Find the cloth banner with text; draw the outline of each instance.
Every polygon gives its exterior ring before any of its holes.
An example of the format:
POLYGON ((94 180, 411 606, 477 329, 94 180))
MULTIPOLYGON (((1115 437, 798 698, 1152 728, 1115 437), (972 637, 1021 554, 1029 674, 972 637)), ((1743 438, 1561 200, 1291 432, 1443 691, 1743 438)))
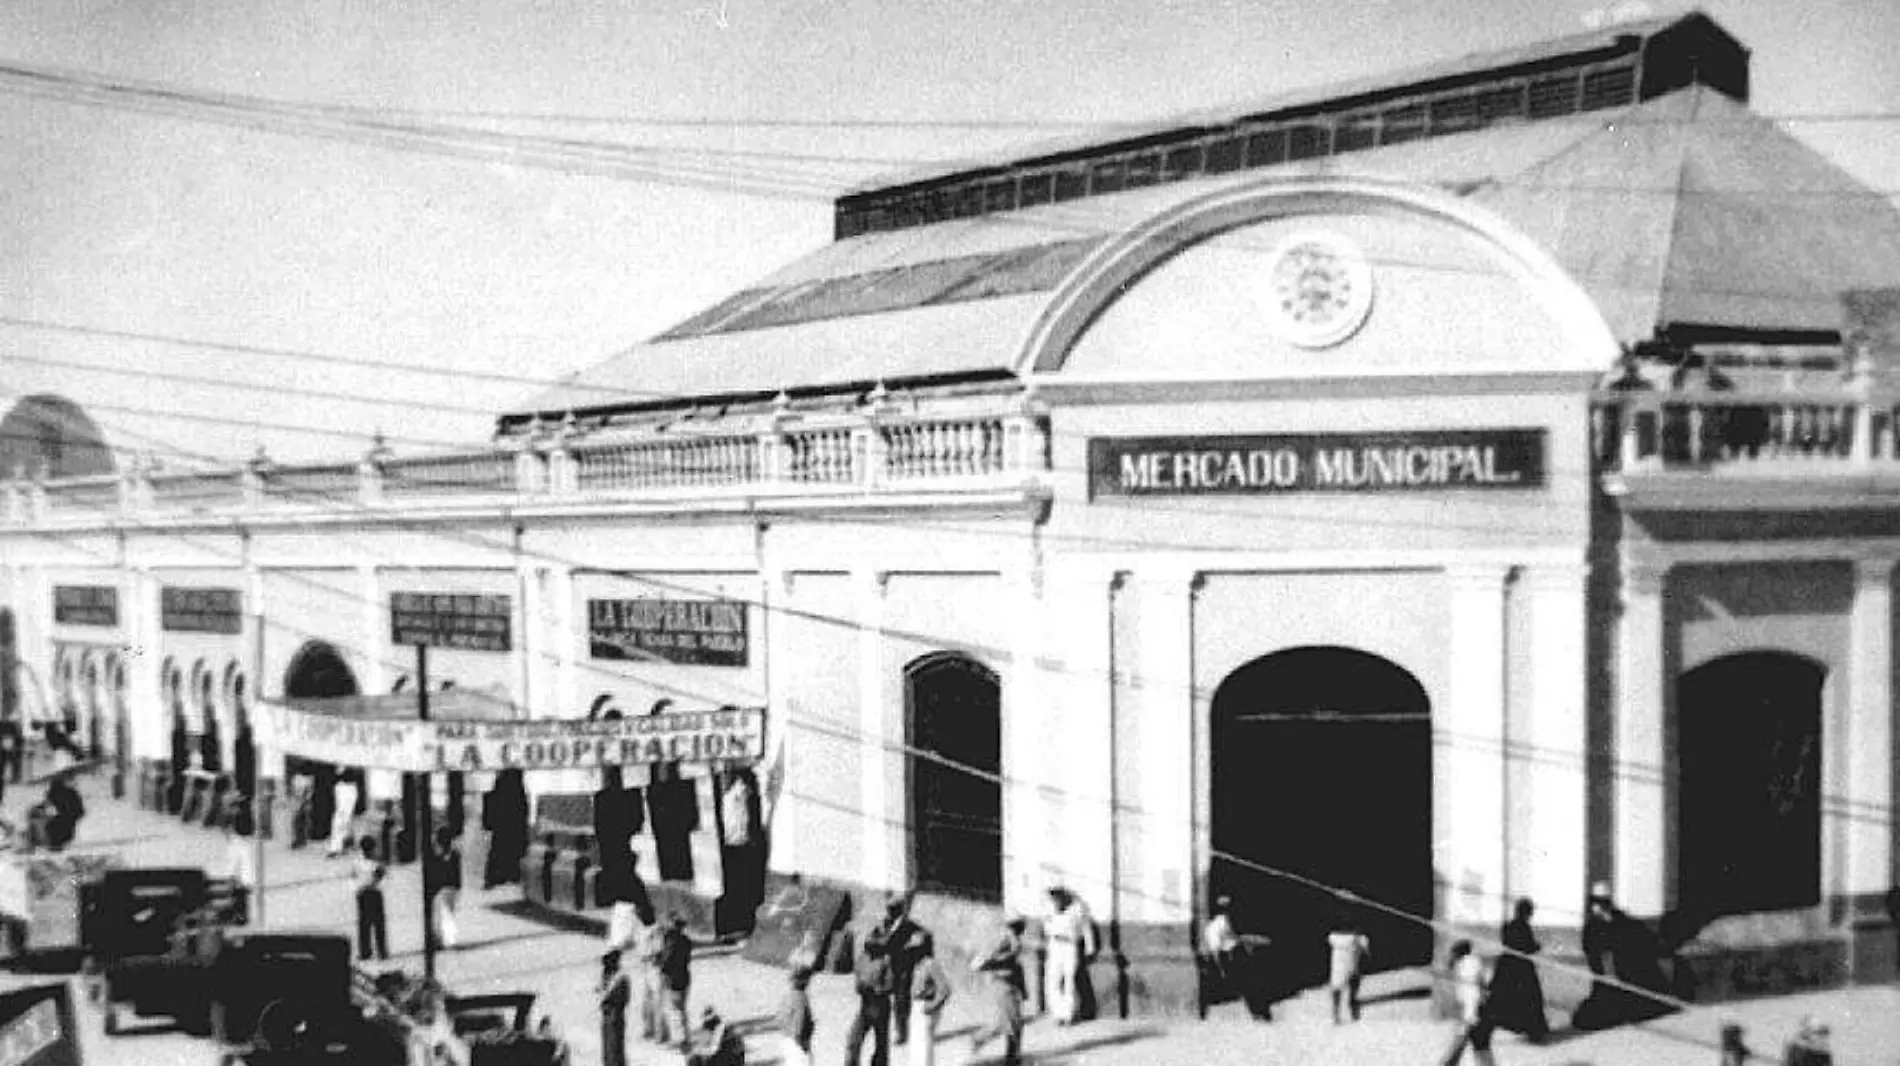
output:
POLYGON ((372 719, 259 703, 260 739, 286 754, 342 765, 415 772, 525 770, 586 770, 612 766, 635 768, 667 763, 687 765, 754 764, 763 756, 765 711, 761 708, 679 711, 645 716, 593 721, 578 719, 461 720, 372 719))

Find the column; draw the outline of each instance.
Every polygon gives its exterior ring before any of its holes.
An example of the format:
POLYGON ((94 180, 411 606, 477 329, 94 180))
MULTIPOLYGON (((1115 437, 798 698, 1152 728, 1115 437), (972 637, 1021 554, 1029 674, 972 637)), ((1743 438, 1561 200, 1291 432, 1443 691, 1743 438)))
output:
POLYGON ((863 836, 861 883, 873 889, 893 888, 904 869, 903 844, 907 820, 906 813, 889 802, 894 764, 901 778, 901 763, 896 754, 887 750, 889 710, 885 694, 887 670, 886 597, 889 573, 881 570, 865 569, 853 573, 858 629, 859 758, 860 762, 859 820, 863 836))
POLYGON ((769 861, 771 870, 788 874, 801 870, 799 802, 792 794, 797 766, 794 756, 801 735, 793 718, 801 712, 790 697, 789 671, 793 668, 795 654, 790 639, 794 614, 791 608, 796 578, 792 570, 762 569, 762 590, 767 721, 767 754, 760 771, 761 800, 765 803, 772 780, 780 781, 778 798, 768 811, 770 840, 769 861))
POLYGON ((1114 574, 1100 570, 1091 572, 1063 571, 1051 575, 1047 593, 1048 618, 1058 657, 1047 664, 1043 677, 1050 713, 1043 716, 1040 742, 1051 755, 1048 778, 1053 788, 1045 794, 1039 827, 1048 850, 1051 882, 1058 880, 1080 895, 1099 919, 1115 915, 1113 854, 1114 842, 1112 635, 1109 598, 1114 574))
POLYGON ((1163 770, 1147 777, 1141 795, 1124 798, 1125 817, 1139 820, 1145 858, 1142 871, 1124 871, 1124 878, 1140 878, 1144 913, 1127 917, 1156 923, 1189 921, 1193 915, 1195 843, 1194 810, 1194 741, 1197 706, 1193 689, 1193 602, 1199 574, 1191 570, 1169 569, 1138 574, 1138 640, 1136 688, 1143 718, 1144 760, 1163 770))
POLYGON ((1066 757, 1053 755, 1061 749, 1052 746, 1051 724, 1059 720, 1059 688, 1041 674, 1051 663, 1041 568, 1031 558, 1003 571, 1008 605, 1008 659, 1001 678, 1002 784, 1002 855, 1005 905, 1022 913, 1036 913, 1044 890, 1062 875, 1055 837, 1046 832, 1045 813, 1060 805, 1054 764, 1066 757))
POLYGON ((171 713, 164 694, 162 675, 164 658, 158 609, 158 583, 148 572, 129 567, 123 571, 126 634, 130 648, 144 651, 127 657, 127 682, 131 736, 130 749, 136 758, 170 760, 171 713))
MULTIPOLYGON (((360 612, 357 645, 361 667, 359 683, 363 695, 388 694, 393 684, 392 676, 408 675, 412 692, 420 681, 415 675, 413 647, 393 647, 390 638, 390 616, 388 599, 376 566, 357 566, 355 576, 360 612)), ((373 800, 401 800, 401 771, 369 767, 364 770, 364 801, 372 805, 365 809, 374 810, 373 800)))
POLYGON ((1664 587, 1666 571, 1663 567, 1625 563, 1622 575, 1620 611, 1616 629, 1617 661, 1613 766, 1614 780, 1614 889, 1619 905, 1640 916, 1655 916, 1666 910, 1666 889, 1670 864, 1668 852, 1665 731, 1666 700, 1664 587))
POLYGON ((1892 851, 1893 724, 1892 657, 1893 600, 1892 587, 1894 560, 1858 560, 1855 564, 1856 581, 1849 637, 1849 704, 1844 745, 1826 749, 1845 751, 1845 815, 1829 815, 1841 818, 1841 838, 1845 844, 1844 893, 1852 900, 1867 900, 1871 913, 1878 913, 1878 899, 1893 884, 1892 851))
POLYGON ((1436 861, 1447 879, 1445 917, 1452 922, 1496 926, 1503 917, 1505 782, 1504 742, 1506 678, 1505 619, 1505 582, 1509 571, 1503 565, 1471 565, 1447 569, 1450 615, 1448 706, 1444 709, 1440 743, 1446 745, 1445 772, 1438 780, 1447 810, 1448 851, 1436 861))
POLYGON ((1547 565, 1529 568, 1516 584, 1526 602, 1528 645, 1522 652, 1529 676, 1524 702, 1513 717, 1521 732, 1511 737, 1507 757, 1513 761, 1515 787, 1509 831, 1509 889, 1512 895, 1525 895, 1544 904, 1553 918, 1574 905, 1586 889, 1588 844, 1587 809, 1587 670, 1586 626, 1588 566, 1547 565))
MULTIPOLYGON (((533 707, 533 714, 538 717, 578 717, 584 714, 586 703, 580 692, 581 679, 578 658, 581 635, 581 605, 577 603, 573 567, 556 564, 548 569, 543 607, 548 626, 546 647, 552 650, 551 705, 533 707)), ((646 708, 628 708, 627 713, 642 713, 646 708)), ((551 661, 544 656, 543 663, 551 661)))

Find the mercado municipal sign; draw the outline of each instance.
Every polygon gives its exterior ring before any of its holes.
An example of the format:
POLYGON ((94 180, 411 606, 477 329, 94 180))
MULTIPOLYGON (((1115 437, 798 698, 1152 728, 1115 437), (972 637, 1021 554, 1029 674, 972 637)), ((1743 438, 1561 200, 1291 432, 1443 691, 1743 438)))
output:
POLYGON ((1089 440, 1090 496, 1271 494, 1305 492, 1376 492, 1463 489, 1517 489, 1541 487, 1545 481, 1545 431, 1538 429, 1482 429, 1335 434, 1098 438, 1089 440))
POLYGON ((338 764, 407 771, 581 770, 660 763, 753 762, 763 753, 764 713, 762 708, 686 711, 611 720, 553 719, 486 721, 432 721, 368 718, 320 713, 269 704, 261 706, 267 742, 292 755, 338 764))

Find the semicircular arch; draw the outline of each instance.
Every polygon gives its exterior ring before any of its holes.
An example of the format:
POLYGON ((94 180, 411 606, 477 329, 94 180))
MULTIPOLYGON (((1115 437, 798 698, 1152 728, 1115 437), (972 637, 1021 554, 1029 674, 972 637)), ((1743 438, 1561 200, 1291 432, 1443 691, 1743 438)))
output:
POLYGON ((1555 324, 1569 350, 1559 359, 1525 367, 1529 370, 1600 372, 1612 366, 1620 351, 1612 331, 1593 301, 1545 249, 1492 211, 1438 191, 1406 183, 1366 177, 1283 177, 1247 182, 1181 203, 1105 241, 1057 288, 1022 343, 1014 367, 1024 377, 1061 371, 1072 348, 1100 315, 1145 276, 1185 250, 1242 227, 1295 216, 1345 212, 1412 216, 1433 220, 1476 237, 1507 263, 1535 302, 1555 324))

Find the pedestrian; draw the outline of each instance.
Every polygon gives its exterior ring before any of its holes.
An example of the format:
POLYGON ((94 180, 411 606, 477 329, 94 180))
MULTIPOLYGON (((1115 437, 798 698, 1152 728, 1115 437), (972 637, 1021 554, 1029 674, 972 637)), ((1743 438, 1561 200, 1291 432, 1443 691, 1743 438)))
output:
POLYGON ((1572 1026, 1579 1031, 1591 1031, 1656 1018, 1675 1009, 1666 998, 1668 982, 1661 965, 1662 947, 1660 939, 1648 926, 1620 909, 1613 901, 1608 883, 1598 882, 1590 890, 1582 933, 1582 946, 1588 966, 1596 977, 1589 993, 1572 1015, 1572 1026))
POLYGON ((1369 938, 1362 932, 1350 911, 1342 909, 1335 919, 1334 926, 1327 939, 1330 952, 1329 988, 1332 1018, 1335 1025, 1342 1024, 1342 1005, 1346 1007, 1352 1021, 1357 1022, 1361 1017, 1360 994, 1365 960, 1371 950, 1369 938))
POLYGON ((1004 1043, 1002 1066, 1016 1066, 1020 1063, 1025 985, 1022 961, 1022 936, 1027 922, 1019 914, 1008 917, 1001 935, 986 949, 973 955, 971 967, 983 980, 990 1007, 989 1015, 971 1036, 970 1058, 974 1059, 984 1046, 1000 1038, 1004 1043))
POLYGON ((916 936, 924 930, 910 916, 910 899, 905 895, 897 895, 887 900, 886 905, 891 968, 891 992, 890 1019, 893 1046, 906 1045, 911 1009, 911 990, 913 973, 918 957, 915 953, 916 936))
POLYGON ((1223 894, 1214 900, 1209 920, 1202 929, 1202 950, 1217 980, 1226 990, 1242 999, 1255 1019, 1270 1022, 1272 998, 1266 985, 1265 954, 1271 942, 1265 935, 1239 933, 1234 923, 1232 898, 1223 894))
POLYGON ((664 1044, 666 1036, 665 1004, 666 1000, 665 980, 660 965, 665 946, 665 929, 657 919, 641 925, 634 936, 635 964, 633 977, 638 995, 642 1040, 664 1044))
POLYGON ((627 1066, 626 1034, 627 1012, 631 995, 631 986, 627 975, 622 968, 622 953, 617 950, 610 950, 602 955, 602 971, 598 993, 601 1018, 601 1061, 604 1066, 627 1066))
POLYGON ((887 904, 884 916, 860 937, 857 944, 853 970, 859 1007, 846 1036, 847 1060, 852 1066, 859 1064, 866 1036, 872 1040, 872 1066, 888 1066, 892 999, 894 980, 893 946, 891 939, 893 922, 902 914, 901 902, 895 900, 887 904))
POLYGON ((1752 1054, 1744 1042, 1744 1031, 1741 1025, 1729 1021, 1720 1028, 1720 1066, 1746 1066, 1752 1054))
POLYGON ((808 991, 812 971, 810 967, 795 962, 789 972, 789 985, 776 1013, 776 1023, 780 1036, 782 1066, 811 1066, 811 1046, 815 1027, 808 991))
POLYGON ((910 1004, 910 1066, 934 1066, 938 1023, 951 992, 948 978, 934 952, 934 936, 920 928, 913 936, 911 950, 915 961, 912 972, 910 1004))
POLYGON ((1784 1054, 1784 1066, 1832 1066, 1833 1062, 1830 1045, 1830 1031, 1828 1026, 1811 1015, 1803 1018, 1795 1035, 1786 1046, 1784 1054))
POLYGON ((247 805, 233 795, 225 801, 232 809, 222 821, 225 840, 225 873, 237 884, 250 893, 254 893, 256 888, 255 850, 252 835, 255 827, 247 813, 247 805))
POLYGON ((463 881, 463 855, 457 834, 450 826, 436 828, 430 856, 429 882, 433 892, 432 906, 436 933, 440 947, 454 949, 459 943, 457 912, 463 881))
POLYGON ((350 840, 358 797, 358 788, 354 782, 339 778, 332 789, 333 803, 328 852, 329 857, 335 858, 342 853, 350 840))
POLYGON ((1047 960, 1044 976, 1044 997, 1051 1015, 1058 1026, 1072 1025, 1079 1017, 1080 999, 1078 981, 1085 960, 1094 954, 1094 925, 1079 897, 1062 885, 1048 889, 1051 912, 1044 920, 1047 960))
POLYGON ((1490 1049, 1493 1028, 1486 1014, 1487 971, 1484 961, 1474 950, 1470 940, 1459 940, 1452 945, 1448 959, 1457 1013, 1454 1038, 1442 1061, 1442 1066, 1456 1066, 1462 1059, 1464 1050, 1469 1047, 1478 1066, 1494 1066, 1495 1060, 1490 1049))
POLYGON ((359 840, 359 852, 355 860, 352 874, 357 912, 357 956, 360 962, 369 960, 372 956, 383 961, 388 961, 386 913, 383 886, 387 870, 377 851, 376 843, 372 837, 365 835, 359 840))
POLYGON ((744 1066, 745 1059, 744 1042, 740 1034, 727 1024, 715 1008, 709 1005, 703 1008, 697 1025, 685 1049, 685 1066, 744 1066))
POLYGON ((47 812, 45 825, 48 846, 55 850, 61 850, 71 843, 76 836, 77 826, 86 813, 82 797, 72 783, 72 771, 60 770, 51 778, 43 801, 47 812))
POLYGON ((617 888, 617 894, 610 908, 607 937, 609 944, 624 951, 631 948, 643 928, 656 923, 656 911, 649 892, 638 872, 638 856, 630 851, 624 855, 624 874, 617 888))
POLYGON ((692 1035, 688 1027, 688 997, 690 988, 692 943, 686 932, 686 920, 678 912, 669 914, 663 931, 658 966, 663 985, 662 1015, 666 1031, 661 1041, 671 1043, 676 1041, 682 1051, 688 1050, 692 1035))
POLYGON ((1514 905, 1513 918, 1502 927, 1501 943, 1506 950, 1494 964, 1490 995, 1491 1016, 1498 1027, 1519 1033, 1534 1044, 1543 1042, 1550 1033, 1540 976, 1533 958, 1542 949, 1530 922, 1535 912, 1534 903, 1528 898, 1519 898, 1514 905))
POLYGON ((314 822, 314 783, 311 775, 299 773, 291 777, 292 827, 291 849, 299 849, 317 837, 317 828, 314 822))

